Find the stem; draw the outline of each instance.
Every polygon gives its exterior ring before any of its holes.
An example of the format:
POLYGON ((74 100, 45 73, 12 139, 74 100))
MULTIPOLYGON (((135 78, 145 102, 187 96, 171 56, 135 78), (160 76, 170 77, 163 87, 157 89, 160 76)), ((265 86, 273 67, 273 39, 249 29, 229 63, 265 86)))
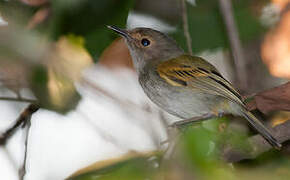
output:
POLYGON ((26 126, 26 133, 25 137, 24 150, 24 157, 22 165, 20 169, 19 170, 19 178, 20 180, 24 180, 24 179, 26 172, 26 167, 27 157, 28 141, 29 135, 31 124, 31 117, 32 116, 28 117, 26 122, 22 125, 25 126, 26 126))
POLYGON ((190 54, 191 55, 193 54, 192 49, 192 41, 189 31, 188 19, 187 14, 187 9, 185 0, 181 0, 181 2, 182 8, 181 6, 182 11, 182 15, 183 25, 184 35, 186 39, 188 51, 190 54))
POLYGON ((222 14, 225 24, 228 35, 229 40, 231 49, 231 52, 233 57, 235 68, 237 72, 236 78, 238 82, 237 84, 238 84, 241 90, 246 90, 248 86, 247 79, 247 75, 245 59, 241 43, 239 38, 239 34, 234 19, 232 7, 231 0, 219 0, 220 10, 222 14))
POLYGON ((0 145, 5 145, 7 141, 11 138, 19 127, 31 118, 32 114, 38 110, 39 108, 39 106, 35 104, 30 104, 20 115, 14 124, 15 125, 13 125, 1 135, 0 136, 0 145))
POLYGON ((36 103, 37 101, 32 99, 22 98, 7 97, 0 97, 0 100, 7 101, 23 102, 26 103, 36 103))

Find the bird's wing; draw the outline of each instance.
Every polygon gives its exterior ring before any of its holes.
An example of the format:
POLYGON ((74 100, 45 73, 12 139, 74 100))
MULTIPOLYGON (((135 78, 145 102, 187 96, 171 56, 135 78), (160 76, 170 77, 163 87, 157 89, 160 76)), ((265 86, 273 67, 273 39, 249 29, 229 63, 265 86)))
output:
POLYGON ((215 67, 203 59, 202 58, 188 55, 183 55, 176 58, 171 59, 167 61, 163 62, 157 66, 157 71, 160 77, 164 79, 168 83, 174 86, 180 86, 198 89, 202 92, 216 95, 224 97, 232 101, 234 101, 243 106, 244 106, 243 100, 240 95, 225 78, 222 77, 222 76, 215 67))

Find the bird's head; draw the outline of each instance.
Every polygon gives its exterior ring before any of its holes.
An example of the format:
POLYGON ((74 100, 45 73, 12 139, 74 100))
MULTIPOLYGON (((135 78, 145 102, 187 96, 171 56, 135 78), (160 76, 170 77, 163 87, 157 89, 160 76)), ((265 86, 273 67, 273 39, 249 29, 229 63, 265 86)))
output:
POLYGON ((107 26, 111 29, 121 35, 125 39, 131 54, 133 61, 135 67, 138 72, 144 68, 147 63, 151 63, 152 61, 159 62, 167 60, 178 56, 184 53, 182 49, 178 46, 174 40, 163 33, 153 29, 147 28, 137 28, 130 30, 121 29, 115 26, 107 26))

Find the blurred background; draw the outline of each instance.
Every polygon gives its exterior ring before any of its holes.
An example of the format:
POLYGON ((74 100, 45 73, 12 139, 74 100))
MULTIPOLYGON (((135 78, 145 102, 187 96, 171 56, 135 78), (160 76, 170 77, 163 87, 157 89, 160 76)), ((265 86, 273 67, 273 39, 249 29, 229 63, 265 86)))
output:
POLYGON ((233 83, 246 98, 251 97, 256 100, 255 112, 265 120, 268 125, 273 127, 290 119, 290 97, 290 86, 282 86, 274 91, 270 90, 289 81, 290 77, 290 0, 282 0, 127 0, 0 0, 0 170, 0 179, 14 180, 19 179, 33 180, 84 179, 159 179, 181 180, 197 179, 287 179, 290 174, 289 147, 282 151, 272 150, 268 147, 256 154, 260 147, 249 145, 248 140, 256 134, 239 118, 229 116, 212 120, 185 128, 181 132, 168 128, 171 123, 180 120, 162 111, 147 98, 139 85, 129 52, 123 40, 105 26, 114 25, 122 28, 149 27, 168 34, 186 51, 206 59, 217 67, 227 80, 233 83), (269 96, 277 97, 276 101, 272 100, 273 107, 261 100, 264 91, 269 96))

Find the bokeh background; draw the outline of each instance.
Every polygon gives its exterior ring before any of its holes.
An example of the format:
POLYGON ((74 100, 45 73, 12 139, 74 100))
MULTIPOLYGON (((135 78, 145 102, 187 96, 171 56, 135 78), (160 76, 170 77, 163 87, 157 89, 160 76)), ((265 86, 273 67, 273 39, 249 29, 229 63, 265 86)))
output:
POLYGON ((265 119, 268 126, 275 126, 290 120, 290 95, 290 85, 281 90, 271 91, 272 88, 283 84, 290 80, 290 0, 284 0, 160 0, 27 0, 1 0, 0 6, 0 179, 55 180, 68 178, 75 179, 173 179, 287 179, 290 174, 289 147, 282 151, 272 150, 256 155, 250 153, 254 151, 247 140, 255 134, 242 119, 230 116, 212 120, 183 129, 181 133, 169 129, 168 125, 179 119, 162 111, 147 98, 139 85, 129 52, 124 41, 106 27, 106 25, 115 25, 122 28, 149 27, 163 32, 174 38, 181 47, 195 55, 203 57, 216 66, 226 78, 236 86, 245 97, 253 97, 256 101, 256 114, 265 119), (28 114, 28 123, 23 123, 3 142, 4 134, 23 116, 27 116, 27 106, 32 103, 40 107, 37 112, 28 114), (246 154, 241 160, 226 161, 228 144, 246 154), (237 59, 232 43, 233 39, 237 40, 239 54, 237 59), (271 99, 275 107, 266 104, 269 96, 275 97, 276 101, 271 99), (235 23, 228 27, 228 18, 235 23), (191 50, 187 44, 190 38, 191 50), (172 141, 176 144, 172 149, 172 141), (230 36, 233 31, 237 34, 230 36))

